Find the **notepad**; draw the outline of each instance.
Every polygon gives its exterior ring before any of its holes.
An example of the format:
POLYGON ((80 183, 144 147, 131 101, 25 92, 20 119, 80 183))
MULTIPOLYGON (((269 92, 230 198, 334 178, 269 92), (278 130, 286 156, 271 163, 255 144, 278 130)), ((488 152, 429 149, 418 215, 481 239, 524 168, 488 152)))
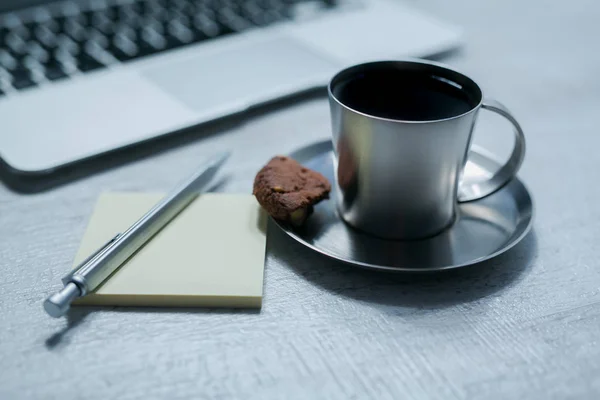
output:
MULTIPOLYGON (((233 307, 256 308, 262 306, 263 278, 266 243, 266 218, 253 196, 245 195, 208 193, 197 198, 109 277, 96 291, 76 300, 75 305, 198 307, 233 307)), ((118 233, 123 232, 162 198, 163 194, 129 193, 107 193, 100 196, 95 207, 74 262, 78 264, 118 233)))

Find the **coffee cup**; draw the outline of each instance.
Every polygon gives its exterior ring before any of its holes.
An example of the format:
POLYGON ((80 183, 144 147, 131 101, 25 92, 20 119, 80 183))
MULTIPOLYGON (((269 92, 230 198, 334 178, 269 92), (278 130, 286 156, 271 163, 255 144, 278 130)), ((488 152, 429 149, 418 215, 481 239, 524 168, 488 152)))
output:
POLYGON ((497 101, 484 98, 481 88, 469 77, 443 64, 420 60, 372 62, 353 66, 340 71, 332 78, 328 86, 332 126, 336 179, 335 186, 338 212, 346 223, 366 233, 385 238, 406 240, 423 238, 435 235, 451 225, 455 219, 459 203, 483 198, 499 190, 517 174, 525 154, 525 138, 520 125, 508 110, 497 101), (514 127, 515 143, 508 161, 486 181, 462 183, 461 176, 467 161, 477 116, 481 109, 492 111, 506 118, 514 127))

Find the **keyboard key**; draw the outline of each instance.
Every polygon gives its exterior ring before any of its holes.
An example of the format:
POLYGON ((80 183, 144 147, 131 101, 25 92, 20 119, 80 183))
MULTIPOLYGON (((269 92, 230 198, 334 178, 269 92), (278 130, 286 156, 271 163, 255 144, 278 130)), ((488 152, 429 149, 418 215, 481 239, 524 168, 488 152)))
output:
POLYGON ((92 42, 96 44, 100 47, 100 48, 105 49, 107 48, 109 44, 109 40, 106 35, 104 35, 100 32, 96 30, 91 28, 92 29, 88 29, 88 40, 85 44, 92 42))
POLYGON ((61 63, 58 60, 54 59, 45 64, 45 74, 46 78, 52 81, 58 80, 68 77, 67 73, 65 72, 61 63))
POLYGON ((23 61, 28 55, 26 48, 22 51, 17 53, 18 52, 11 51, 9 52, 12 57, 16 60, 17 66, 14 68, 18 68, 19 65, 23 63, 23 61))
POLYGON ((259 7, 256 1, 245 1, 241 8, 241 11, 245 17, 251 17, 259 15, 263 13, 263 9, 259 7))
POLYGON ((137 57, 141 57, 155 53, 164 49, 167 47, 167 43, 164 37, 153 29, 145 28, 141 32, 140 38, 137 43, 138 49, 138 53, 137 57))
POLYGON ((171 3, 174 8, 181 9, 183 9, 188 5, 192 3, 188 0, 171 0, 171 3))
POLYGON ((107 17, 104 13, 98 12, 94 13, 90 26, 105 34, 110 34, 114 33, 114 29, 115 25, 113 21, 107 17))
POLYGON ((128 4, 128 5, 132 12, 136 13, 137 14, 141 14, 144 9, 144 4, 147 2, 142 0, 138 0, 133 2, 128 4))
POLYGON ((26 46, 26 42, 23 37, 20 36, 13 31, 7 34, 5 41, 7 48, 14 52, 18 54, 22 53, 25 49, 26 46))
POLYGON ((70 76, 71 75, 77 72, 78 72, 77 63, 77 61, 73 56, 69 55, 63 58, 58 58, 58 60, 63 68, 66 74, 70 76))
POLYGON ((140 27, 141 21, 141 17, 129 7, 125 5, 118 9, 118 18, 117 16, 118 23, 126 25, 131 27, 136 28, 140 27))
POLYGON ((90 40, 84 44, 83 48, 83 52, 92 55, 97 59, 100 61, 104 61, 105 49, 96 41, 90 40))
POLYGON ((57 42, 56 38, 56 34, 52 31, 45 25, 38 25, 34 30, 34 39, 38 41, 41 45, 49 49, 56 47, 57 42))
POLYGON ((103 10, 104 9, 107 7, 107 0, 89 0, 89 9, 93 11, 103 10))
MULTIPOLYGON (((256 0, 258 6, 262 7, 265 10, 269 10, 281 8, 286 6, 285 2, 280 0, 256 0)), ((296 1, 292 3, 298 3, 298 1, 296 1)), ((315 2, 313 1, 309 1, 313 3, 315 2)))
POLYGON ((42 26, 40 27, 44 27, 55 34, 59 33, 61 30, 61 26, 57 20, 58 19, 50 19, 50 20, 37 24, 36 28, 42 26))
POLYGON ((170 9, 167 16, 167 21, 175 21, 173 20, 186 21, 186 23, 189 19, 189 16, 181 11, 177 9, 170 9))
POLYGON ((95 14, 96 13, 92 10, 87 10, 89 11, 85 11, 82 13, 83 21, 82 21, 84 26, 88 26, 91 25, 95 14))
POLYGON ((136 57, 138 53, 137 45, 126 36, 117 33, 109 46, 109 50, 112 55, 116 58, 121 61, 127 61, 132 59, 136 57))
POLYGON ((32 11, 33 21, 38 24, 41 23, 46 22, 52 19, 52 16, 48 9, 44 7, 37 7, 32 11))
POLYGON ((108 19, 109 19, 113 22, 116 22, 118 19, 119 7, 115 5, 113 6, 108 7, 102 11, 108 19))
POLYGON ((167 10, 161 5, 157 2, 151 0, 147 0, 145 8, 140 14, 146 17, 152 17, 161 20, 167 16, 168 14, 167 10))
POLYGON ((134 16, 138 14, 139 8, 135 3, 123 3, 119 8, 119 13, 123 14, 127 14, 130 16, 134 16))
POLYGON ((227 31, 228 30, 232 32, 240 32, 250 28, 253 26, 250 22, 238 15, 232 10, 228 8, 219 11, 217 19, 221 26, 225 28, 224 30, 227 31))
POLYGON ((101 68, 106 66, 96 59, 96 57, 86 52, 82 52, 77 58, 77 68, 83 72, 87 72, 101 68))
POLYGON ((68 36, 62 34, 57 37, 57 51, 72 54, 76 54, 80 52, 79 46, 73 39, 68 36))
POLYGON ((27 52, 29 56, 41 63, 46 62, 49 57, 48 51, 45 50, 39 43, 35 42, 29 42, 28 45, 27 52))
POLYGON ((277 12, 272 10, 268 10, 259 14, 251 15, 248 19, 253 23, 258 26, 265 26, 285 19, 285 16, 277 12))
POLYGON ((168 41, 174 45, 181 44, 181 45, 185 44, 190 43, 194 40, 194 35, 192 31, 187 27, 183 24, 178 21, 173 21, 168 24, 167 31, 168 41))
POLYGON ((9 52, 3 49, 0 49, 0 66, 7 70, 12 70, 17 68, 18 64, 18 62, 16 58, 9 52))
POLYGON ((194 4, 191 1, 187 0, 182 0, 184 1, 175 2, 174 7, 178 10, 184 15, 188 16, 193 14, 195 10, 194 4))
POLYGON ((31 71, 22 67, 11 72, 13 77, 12 84, 15 89, 21 90, 32 87, 37 85, 32 78, 31 71))
POLYGON ((170 8, 172 4, 172 0, 157 0, 155 1, 163 7, 166 8, 170 8))
POLYGON ((144 23, 144 27, 148 29, 151 29, 155 31, 160 34, 164 34, 165 31, 163 23, 162 23, 155 19, 150 17, 147 17, 144 23))
POLYGON ((35 59, 35 58, 30 55, 26 55, 21 62, 21 65, 25 66, 29 69, 31 69, 31 67, 36 65, 40 63, 35 59))
POLYGON ((15 29, 11 29, 11 32, 15 35, 19 36, 22 40, 27 41, 30 37, 31 36, 30 27, 34 25, 30 24, 25 24, 14 28, 15 29))
POLYGON ((64 32, 76 42, 81 43, 87 39, 86 31, 84 27, 78 20, 74 19, 66 19, 64 25, 64 32))
POLYGON ((33 86, 41 69, 49 80, 61 79, 78 70, 85 72, 101 68, 114 60, 108 54, 123 62, 140 57, 257 27, 267 26, 290 17, 298 5, 305 5, 317 10, 337 5, 337 0, 112 0, 86 0, 87 8, 82 10, 76 0, 70 0, 59 4, 58 13, 42 6, 34 9, 31 20, 23 21, 15 14, 3 14, 3 23, 0 27, 0 67, 10 71, 19 70, 18 87, 29 87, 30 83, 26 78, 27 65, 32 65, 33 77, 29 76, 33 86))
POLYGON ((20 18, 14 13, 3 14, 3 26, 7 27, 10 31, 11 30, 23 24, 20 18))
POLYGON ((206 6, 200 6, 202 7, 198 7, 196 13, 194 14, 196 17, 201 16, 208 18, 214 21, 216 17, 216 13, 213 9, 206 6))
POLYGON ((115 35, 117 36, 121 36, 125 37, 131 41, 136 41, 138 36, 138 35, 135 30, 128 26, 121 24, 119 26, 115 27, 115 35))
POLYGON ((12 79, 11 74, 7 71, 1 68, 0 69, 0 87, 3 91, 10 90, 11 84, 10 84, 12 79))

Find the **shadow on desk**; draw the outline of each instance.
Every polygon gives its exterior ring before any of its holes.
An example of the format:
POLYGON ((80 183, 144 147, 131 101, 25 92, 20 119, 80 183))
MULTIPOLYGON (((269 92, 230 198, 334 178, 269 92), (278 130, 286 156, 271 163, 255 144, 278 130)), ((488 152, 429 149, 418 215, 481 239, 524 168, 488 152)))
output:
POLYGON ((46 339, 45 344, 47 348, 51 350, 67 343, 67 337, 69 333, 77 328, 93 310, 91 309, 72 309, 66 316, 66 325, 60 330, 56 332, 46 339))
POLYGON ((69 336, 77 334, 78 329, 86 319, 90 315, 97 312, 105 312, 134 314, 139 313, 147 314, 150 313, 155 315, 160 314, 188 314, 237 315, 259 315, 262 310, 254 308, 217 308, 175 307, 119 307, 113 306, 109 307, 91 306, 78 306, 70 309, 66 316, 66 325, 58 331, 50 335, 45 341, 46 348, 50 350, 58 349, 59 347, 67 345, 69 341, 69 336))
POLYGON ((473 301, 501 291, 517 283, 526 274, 537 254, 537 241, 534 231, 530 232, 519 244, 505 253, 493 259, 467 267, 451 270, 432 273, 396 273, 361 270, 330 259, 303 246, 292 239, 279 229, 271 229, 269 238, 272 242, 270 246, 271 255, 290 267, 300 277, 333 293, 361 301, 383 305, 422 308, 442 308, 473 301))

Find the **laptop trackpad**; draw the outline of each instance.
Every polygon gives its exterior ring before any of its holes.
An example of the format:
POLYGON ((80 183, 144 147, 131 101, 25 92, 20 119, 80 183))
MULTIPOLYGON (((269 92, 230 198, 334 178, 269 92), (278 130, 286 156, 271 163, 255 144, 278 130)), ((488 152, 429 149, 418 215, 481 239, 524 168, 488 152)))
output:
POLYGON ((312 52, 293 39, 280 36, 273 38, 264 38, 250 39, 233 43, 224 43, 218 48, 198 48, 198 55, 187 55, 182 59, 146 69, 142 73, 154 83, 195 111, 215 115, 235 111, 242 111, 247 108, 297 91, 325 84, 336 69, 335 65, 326 59, 312 52))

